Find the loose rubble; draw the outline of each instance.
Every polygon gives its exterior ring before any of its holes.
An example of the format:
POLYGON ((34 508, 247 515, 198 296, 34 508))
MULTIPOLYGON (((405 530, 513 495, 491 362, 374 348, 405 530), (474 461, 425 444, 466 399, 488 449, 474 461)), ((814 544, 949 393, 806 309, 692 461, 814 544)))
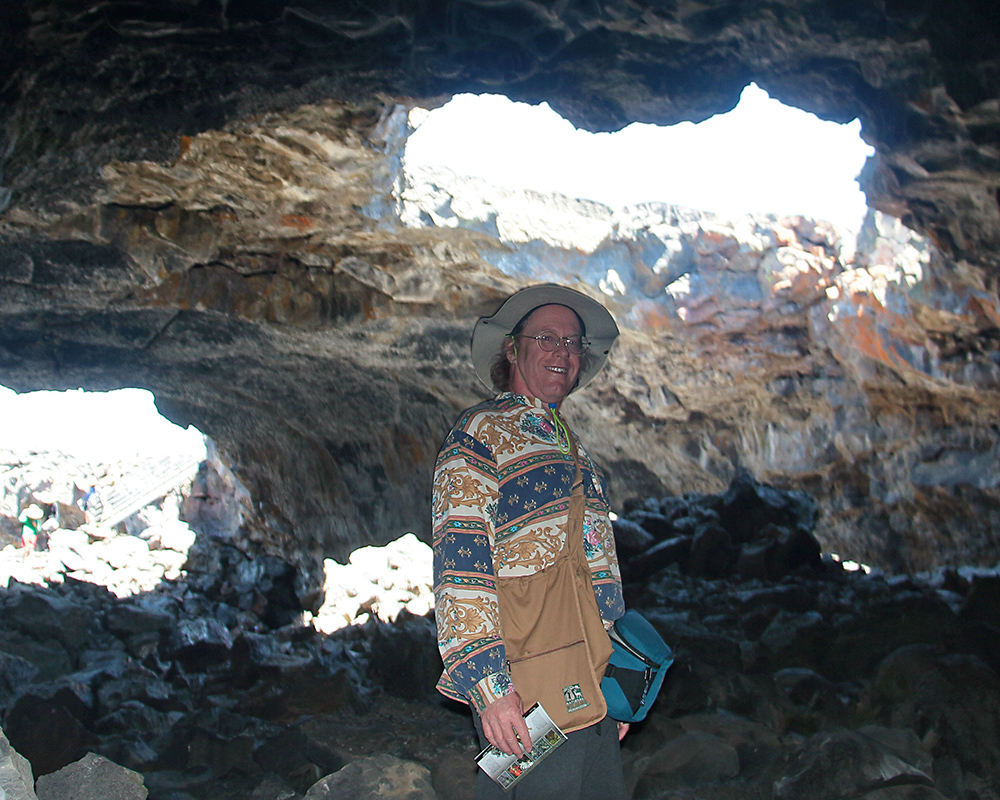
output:
MULTIPOLYGON (((433 690, 440 668, 431 610, 430 548, 410 533, 382 548, 362 548, 343 565, 328 559, 323 596, 312 610, 301 607, 293 566, 236 535, 227 520, 166 519, 226 482, 202 478, 113 530, 90 524, 50 531, 47 551, 25 554, 8 544, 0 558, 0 711, 0 787, 11 800, 64 797, 69 784, 82 796, 170 800, 294 800, 330 797, 471 799, 476 747, 466 709, 439 698, 433 690)), ((722 493, 632 501, 614 523, 629 606, 642 609, 675 650, 676 662, 647 721, 635 725, 622 746, 628 784, 635 799, 998 800, 1000 789, 994 765, 1000 762, 1000 642, 994 628, 1000 605, 1000 573, 951 568, 909 577, 846 571, 811 536, 818 511, 809 496, 765 486, 743 473, 722 493)))

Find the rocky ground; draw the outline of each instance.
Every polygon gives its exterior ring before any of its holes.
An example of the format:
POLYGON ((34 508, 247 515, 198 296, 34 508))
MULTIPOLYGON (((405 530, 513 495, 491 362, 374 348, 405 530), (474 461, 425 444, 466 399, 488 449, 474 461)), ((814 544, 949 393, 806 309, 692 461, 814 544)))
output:
MULTIPOLYGON (((153 798, 157 800, 285 800, 328 797, 471 798, 476 748, 467 712, 432 691, 440 667, 429 610, 429 549, 413 537, 357 552, 347 565, 328 561, 323 596, 312 611, 301 608, 292 567, 213 520, 164 518, 206 505, 225 483, 205 465, 191 483, 113 531, 90 525, 52 531, 46 551, 26 555, 10 544, 0 554, 0 693, 0 787, 15 800, 79 797, 153 798)), ((841 800, 996 800, 1000 795, 994 764, 1000 763, 1000 643, 995 624, 1000 603, 1000 576, 995 571, 950 569, 906 577, 853 570, 821 551, 811 533, 817 510, 808 495, 776 491, 743 474, 724 493, 633 501, 616 525, 630 606, 642 609, 675 650, 676 660, 650 718, 629 733, 622 750, 632 797, 678 800, 841 800)))

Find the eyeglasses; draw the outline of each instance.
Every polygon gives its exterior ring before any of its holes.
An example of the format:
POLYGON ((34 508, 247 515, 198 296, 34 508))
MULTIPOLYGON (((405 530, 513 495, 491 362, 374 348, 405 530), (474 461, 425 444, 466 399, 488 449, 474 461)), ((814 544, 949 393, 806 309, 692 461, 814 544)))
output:
POLYGON ((584 338, 573 337, 571 338, 561 337, 549 332, 544 332, 535 336, 530 336, 523 334, 516 334, 524 338, 534 339, 542 350, 546 352, 554 352, 559 346, 561 342, 564 345, 569 353, 573 355, 580 356, 590 347, 590 341, 584 338))

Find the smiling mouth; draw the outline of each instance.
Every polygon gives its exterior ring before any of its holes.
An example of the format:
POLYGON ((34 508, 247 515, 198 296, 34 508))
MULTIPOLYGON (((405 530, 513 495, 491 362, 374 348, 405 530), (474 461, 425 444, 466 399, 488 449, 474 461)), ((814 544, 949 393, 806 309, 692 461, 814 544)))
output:
POLYGON ((547 367, 548 370, 561 374, 565 374, 567 372, 566 368, 556 367, 547 367))

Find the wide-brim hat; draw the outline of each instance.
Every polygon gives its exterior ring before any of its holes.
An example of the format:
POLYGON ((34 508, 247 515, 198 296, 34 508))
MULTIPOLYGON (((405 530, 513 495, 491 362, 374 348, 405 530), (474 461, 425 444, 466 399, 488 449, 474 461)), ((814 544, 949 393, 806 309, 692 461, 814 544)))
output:
POLYGON ((480 318, 474 327, 471 345, 472 360, 478 377, 488 388, 493 389, 490 369, 504 339, 524 316, 538 307, 553 304, 563 305, 575 311, 583 321, 586 338, 590 341, 589 358, 585 369, 581 369, 575 390, 581 388, 591 381, 603 367, 619 330, 612 316, 601 303, 575 290, 556 284, 540 284, 522 289, 510 296, 492 316, 480 318))
POLYGON ((38 520, 42 519, 45 515, 42 509, 36 504, 31 504, 22 511, 24 516, 30 519, 38 520))

